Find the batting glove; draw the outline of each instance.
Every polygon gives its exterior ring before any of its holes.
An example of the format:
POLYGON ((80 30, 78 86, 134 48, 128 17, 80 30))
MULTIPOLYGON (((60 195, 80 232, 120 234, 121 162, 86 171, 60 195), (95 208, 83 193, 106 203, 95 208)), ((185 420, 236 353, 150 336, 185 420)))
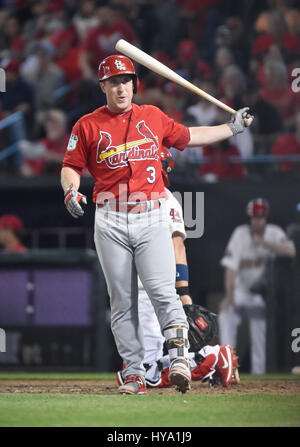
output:
POLYGON ((80 193, 74 188, 72 184, 68 187, 68 188, 65 193, 65 197, 64 202, 66 207, 69 212, 74 218, 78 218, 84 214, 84 211, 80 205, 81 204, 87 205, 87 200, 86 196, 80 193))
POLYGON ((245 108, 240 109, 232 116, 231 121, 227 123, 231 130, 233 134, 234 135, 238 134, 244 131, 246 127, 250 126, 254 118, 251 114, 248 113, 249 107, 245 107, 245 108))

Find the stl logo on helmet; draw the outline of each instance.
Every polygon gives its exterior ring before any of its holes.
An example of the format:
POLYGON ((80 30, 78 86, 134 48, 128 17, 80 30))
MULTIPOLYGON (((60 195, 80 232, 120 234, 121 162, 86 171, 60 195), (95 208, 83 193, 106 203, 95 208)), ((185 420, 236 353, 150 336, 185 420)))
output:
POLYGON ((124 63, 120 60, 115 60, 114 63, 117 69, 120 70, 126 70, 126 67, 124 63))
POLYGON ((146 159, 158 161, 159 157, 159 148, 158 137, 154 135, 143 119, 136 126, 137 130, 144 138, 116 146, 112 145, 112 137, 108 132, 100 131, 100 138, 97 147, 96 163, 100 163, 104 162, 108 168, 113 169, 123 167, 128 165, 128 161, 141 161, 146 159))

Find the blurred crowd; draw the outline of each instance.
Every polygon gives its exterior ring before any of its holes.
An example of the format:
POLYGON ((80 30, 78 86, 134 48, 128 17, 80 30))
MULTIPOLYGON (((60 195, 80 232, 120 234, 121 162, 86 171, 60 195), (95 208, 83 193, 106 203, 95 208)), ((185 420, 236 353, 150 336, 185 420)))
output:
MULTIPOLYGON (((182 152, 172 151, 178 172, 189 164, 193 166, 194 180, 215 181, 257 175, 263 167, 263 175, 271 171, 300 175, 300 5, 298 0, 253 0, 238 2, 231 0, 115 0, 106 1, 86 0, 0 0, 0 65, 6 73, 6 91, 0 94, 0 120, 18 111, 23 113, 26 134, 19 146, 22 155, 17 162, 9 164, 10 157, 1 159, 1 151, 10 144, 9 128, 0 129, 0 172, 11 168, 17 175, 28 176, 58 173, 72 126, 79 117, 104 104, 104 98, 97 81, 97 67, 103 58, 115 52, 115 44, 121 37, 138 46, 208 93, 235 109, 248 105, 255 117, 252 127, 245 132, 213 146, 190 149, 182 152), (278 163, 268 163, 272 155, 283 156, 278 163), (255 158, 266 163, 250 163, 255 158)), ((135 100, 137 104, 147 103, 157 105, 170 116, 188 126, 213 125, 227 121, 229 115, 202 98, 137 65, 140 84, 135 100)))

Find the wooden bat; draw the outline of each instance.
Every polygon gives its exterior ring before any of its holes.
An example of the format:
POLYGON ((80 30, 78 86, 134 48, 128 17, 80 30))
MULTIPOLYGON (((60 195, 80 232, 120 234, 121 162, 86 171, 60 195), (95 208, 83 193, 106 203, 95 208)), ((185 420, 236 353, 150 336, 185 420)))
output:
MULTIPOLYGON (((125 55, 158 74, 184 87, 200 96, 214 104, 230 114, 234 114, 237 112, 230 107, 204 91, 197 87, 193 84, 182 77, 162 63, 157 60, 143 51, 123 39, 117 41, 115 46, 116 50, 125 55)), ((251 124, 253 117, 247 119, 247 123, 251 124)))

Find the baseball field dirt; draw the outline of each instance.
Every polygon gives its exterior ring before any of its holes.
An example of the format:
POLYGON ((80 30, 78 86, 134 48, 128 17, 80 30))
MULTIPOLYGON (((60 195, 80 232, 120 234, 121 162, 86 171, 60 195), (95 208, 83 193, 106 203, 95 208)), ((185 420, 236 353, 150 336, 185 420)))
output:
MULTIPOLYGON (((48 380, 50 379, 40 380, 0 380, 0 393, 35 393, 58 394, 82 394, 105 395, 119 394, 116 381, 112 380, 48 380)), ((230 386, 226 388, 219 385, 213 388, 209 388, 208 384, 204 384, 200 382, 192 382, 192 388, 187 394, 230 394, 253 393, 263 393, 274 394, 295 393, 300 394, 300 380, 253 380, 250 379, 246 380, 242 380, 240 384, 230 386)), ((149 389, 147 393, 155 395, 176 395, 179 393, 173 388, 165 388, 163 389, 149 389)))

